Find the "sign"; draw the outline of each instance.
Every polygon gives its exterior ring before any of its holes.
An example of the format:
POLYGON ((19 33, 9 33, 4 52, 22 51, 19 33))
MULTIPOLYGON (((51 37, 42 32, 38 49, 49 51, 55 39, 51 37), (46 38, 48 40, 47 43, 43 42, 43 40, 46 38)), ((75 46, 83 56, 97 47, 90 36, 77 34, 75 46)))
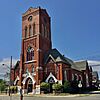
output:
POLYGON ((80 88, 82 88, 82 84, 80 80, 78 86, 80 88))

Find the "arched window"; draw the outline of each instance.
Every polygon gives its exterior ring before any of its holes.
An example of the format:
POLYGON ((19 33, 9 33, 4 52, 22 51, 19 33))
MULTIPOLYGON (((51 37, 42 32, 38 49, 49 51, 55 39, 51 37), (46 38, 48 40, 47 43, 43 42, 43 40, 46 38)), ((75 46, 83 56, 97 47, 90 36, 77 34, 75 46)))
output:
POLYGON ((74 79, 74 74, 72 74, 72 82, 74 79))
POLYGON ((25 38, 27 38, 28 37, 27 26, 25 28, 25 38))
POLYGON ((33 35, 37 34, 36 33, 36 26, 34 22, 33 27, 33 35))
POLYGON ((82 77, 83 76, 79 75, 79 80, 82 81, 82 77))
POLYGON ((34 66, 32 66, 32 73, 36 72, 35 71, 34 66))
POLYGON ((32 47, 28 47, 27 52, 27 61, 30 61, 34 59, 34 49, 32 47))
POLYGON ((28 74, 29 72, 27 67, 25 73, 28 74))
POLYGON ((67 71, 65 69, 64 74, 64 80, 67 81, 67 71))
POLYGON ((32 36, 33 35, 32 30, 32 26, 30 24, 29 29, 29 35, 32 36))
POLYGON ((77 74, 76 73, 75 76, 75 80, 77 80, 78 82, 79 78, 77 74))

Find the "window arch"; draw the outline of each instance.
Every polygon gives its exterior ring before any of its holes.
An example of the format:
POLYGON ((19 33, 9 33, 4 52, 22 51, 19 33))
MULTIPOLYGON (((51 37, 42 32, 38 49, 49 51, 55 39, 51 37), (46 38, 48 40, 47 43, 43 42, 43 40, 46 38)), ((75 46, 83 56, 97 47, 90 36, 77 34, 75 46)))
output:
POLYGON ((27 25, 25 28, 25 38, 29 37, 28 36, 27 25))
POLYGON ((34 49, 32 47, 28 47, 27 52, 27 61, 30 61, 34 59, 34 49))
POLYGON ((32 30, 32 26, 30 24, 29 29, 29 35, 32 36, 33 35, 32 30))
POLYGON ((76 73, 75 76, 75 80, 77 80, 78 82, 79 78, 77 74, 76 73))
POLYGON ((82 81, 82 77, 83 76, 79 75, 79 80, 82 81))
POLYGON ((35 69, 33 65, 32 66, 32 73, 36 72, 35 71, 35 69))

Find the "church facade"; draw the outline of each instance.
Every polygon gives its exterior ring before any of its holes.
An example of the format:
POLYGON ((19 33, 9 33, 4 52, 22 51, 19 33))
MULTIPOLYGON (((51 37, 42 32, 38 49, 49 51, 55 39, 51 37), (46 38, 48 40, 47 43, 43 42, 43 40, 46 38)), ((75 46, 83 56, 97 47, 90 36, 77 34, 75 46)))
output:
POLYGON ((34 8, 30 7, 22 16, 22 39, 21 50, 20 61, 17 62, 14 68, 11 69, 11 80, 13 81, 13 85, 17 86, 19 90, 21 88, 23 89, 23 93, 29 92, 34 94, 35 93, 39 93, 40 85, 41 82, 55 83, 59 82, 57 83, 63 84, 65 80, 66 81, 73 81, 76 75, 77 80, 81 80, 84 84, 83 86, 85 87, 89 87, 91 84, 91 74, 92 70, 90 66, 89 67, 87 61, 85 61, 73 62, 71 59, 67 58, 60 53, 57 49, 52 49, 51 30, 51 20, 49 15, 46 10, 39 7, 38 8, 34 8))

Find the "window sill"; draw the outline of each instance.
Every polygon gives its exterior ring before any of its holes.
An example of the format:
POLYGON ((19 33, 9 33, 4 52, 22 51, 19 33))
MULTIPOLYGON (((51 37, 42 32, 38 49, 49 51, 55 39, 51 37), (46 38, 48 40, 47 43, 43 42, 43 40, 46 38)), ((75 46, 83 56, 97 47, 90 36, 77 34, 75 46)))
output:
POLYGON ((30 60, 32 61, 28 61, 24 62, 25 64, 30 63, 36 62, 36 60, 30 60))
POLYGON ((36 72, 32 73, 32 76, 35 76, 36 74, 36 72))

